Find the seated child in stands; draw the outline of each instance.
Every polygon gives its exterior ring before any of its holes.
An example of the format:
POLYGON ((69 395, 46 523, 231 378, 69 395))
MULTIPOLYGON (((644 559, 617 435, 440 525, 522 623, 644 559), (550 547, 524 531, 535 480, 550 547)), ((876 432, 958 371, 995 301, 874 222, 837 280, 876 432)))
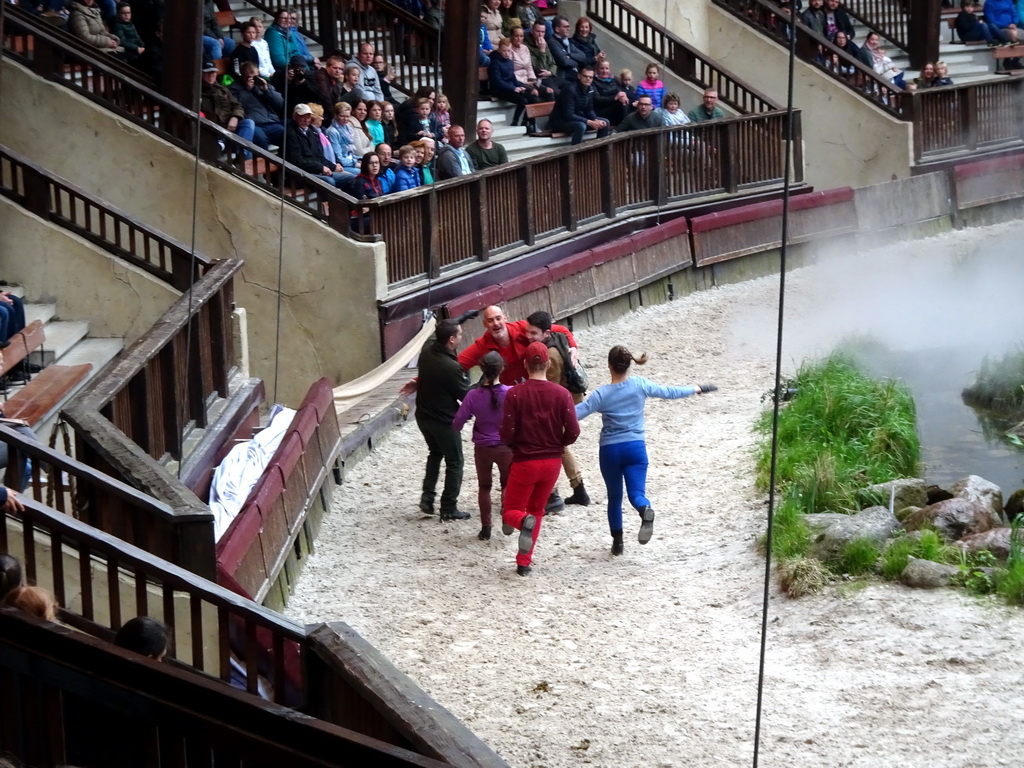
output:
POLYGON ((631 112, 634 108, 638 97, 637 89, 633 84, 633 72, 629 69, 624 69, 619 72, 618 80, 620 85, 626 94, 631 112))
POLYGON ((948 74, 948 67, 946 63, 940 60, 935 65, 935 78, 932 84, 933 87, 953 85, 953 81, 948 74))
POLYGON ((5 604, 11 606, 43 620, 52 622, 56 621, 57 603, 50 592, 42 588, 34 586, 19 586, 10 591, 4 599, 5 604))
POLYGON ((125 57, 128 63, 134 64, 145 51, 143 41, 132 21, 132 15, 131 6, 126 2, 121 2, 117 6, 115 19, 111 22, 110 30, 119 40, 125 51, 125 57))
POLYGON ((168 649, 168 637, 167 630, 164 624, 149 617, 141 616, 132 619, 125 623, 116 634, 114 644, 119 647, 159 661, 163 661, 168 649))
POLYGON ((438 93, 435 102, 433 110, 436 123, 446 138, 451 123, 450 108, 450 104, 447 96, 442 93, 438 93))
POLYGON ((417 187, 423 183, 421 171, 417 166, 416 149, 409 145, 404 145, 399 150, 400 166, 395 175, 395 182, 392 191, 399 192, 417 187))
POLYGON ((960 40, 964 43, 985 41, 991 47, 997 46, 1001 42, 1006 42, 1007 38, 1002 32, 997 25, 988 20, 980 20, 974 15, 978 4, 973 0, 961 0, 961 10, 955 18, 954 25, 960 40))
POLYGON ((381 122, 384 133, 384 142, 388 144, 391 148, 393 152, 398 145, 398 135, 399 131, 397 122, 395 105, 390 102, 386 102, 382 108, 382 113, 381 122))
POLYGON ((652 100, 654 108, 657 109, 661 107, 665 91, 664 83, 660 79, 660 68, 656 63, 652 63, 647 66, 645 73, 647 77, 638 84, 636 91, 637 97, 645 95, 650 96, 652 100))
POLYGON ((364 124, 366 129, 369 134, 374 147, 384 141, 384 128, 381 121, 383 114, 383 103, 376 101, 369 101, 367 105, 368 115, 364 124))
POLYGON ((485 67, 489 65, 490 61, 490 54, 493 48, 487 28, 486 22, 487 18, 487 14, 486 10, 481 10, 480 17, 479 41, 478 66, 485 67))

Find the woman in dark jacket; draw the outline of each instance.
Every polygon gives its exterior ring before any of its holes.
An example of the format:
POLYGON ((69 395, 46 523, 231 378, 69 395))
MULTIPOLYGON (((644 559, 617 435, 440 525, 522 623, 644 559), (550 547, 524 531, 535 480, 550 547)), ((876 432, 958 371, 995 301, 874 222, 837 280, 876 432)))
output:
POLYGON ((587 56, 586 64, 591 67, 596 67, 599 60, 605 58, 604 52, 600 50, 600 48, 592 31, 592 23, 587 17, 582 17, 577 20, 575 27, 575 33, 572 40, 587 56))
POLYGON ((491 62, 488 71, 488 87, 492 96, 517 106, 510 125, 517 126, 523 118, 526 105, 539 102, 540 98, 537 87, 522 83, 516 78, 511 53, 511 41, 507 38, 502 38, 499 42, 496 50, 492 51, 490 58, 491 62))
POLYGON ((608 120, 611 126, 617 126, 628 114, 629 103, 627 95, 617 79, 613 78, 610 63, 606 60, 602 60, 598 66, 598 70, 592 84, 595 92, 594 99, 594 110, 597 115, 608 120))
MULTIPOLYGON (((379 156, 374 152, 368 152, 362 158, 360 166, 360 172, 352 182, 352 194, 357 200, 372 199, 384 195, 379 175, 381 166, 379 156)), ((352 226, 354 231, 361 234, 370 234, 370 221, 369 208, 357 208, 352 211, 352 226)))

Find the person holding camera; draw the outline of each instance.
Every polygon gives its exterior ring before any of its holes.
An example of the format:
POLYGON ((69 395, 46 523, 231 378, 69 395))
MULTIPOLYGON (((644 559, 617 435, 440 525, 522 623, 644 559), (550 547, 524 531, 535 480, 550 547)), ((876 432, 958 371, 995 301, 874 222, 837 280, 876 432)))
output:
POLYGON ((243 107, 246 117, 252 120, 255 125, 253 143, 266 150, 271 144, 281 147, 284 136, 283 114, 284 100, 281 94, 263 78, 258 73, 258 64, 248 61, 241 63, 240 78, 231 85, 229 90, 243 107))

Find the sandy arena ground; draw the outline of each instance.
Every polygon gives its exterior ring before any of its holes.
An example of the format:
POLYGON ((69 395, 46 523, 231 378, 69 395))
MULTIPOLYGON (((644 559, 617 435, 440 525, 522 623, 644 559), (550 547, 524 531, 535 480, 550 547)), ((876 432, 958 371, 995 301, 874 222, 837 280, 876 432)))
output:
MULTIPOLYGON (((766 525, 767 497, 753 489, 751 426, 764 407, 760 397, 773 386, 778 279, 769 278, 696 294, 577 335, 594 386, 607 382, 606 350, 618 342, 652 356, 641 374, 665 384, 715 382, 720 392, 678 401, 648 402, 649 493, 658 514, 652 543, 642 547, 634 539, 639 520, 628 514, 626 555, 612 558, 597 458, 598 416, 585 420, 577 450, 594 504, 547 518, 538 543, 532 576, 515 575, 515 536, 479 542, 469 427, 464 432, 467 467, 460 506, 475 514, 470 521, 445 524, 416 512, 425 446, 413 422, 396 431, 376 454, 355 468, 339 493, 288 613, 300 622, 343 620, 354 627, 516 768, 576 766, 749 766, 753 759, 764 566, 754 544, 766 525)), ((1019 766, 1024 739, 1024 612, 950 590, 920 592, 889 584, 838 585, 817 596, 793 601, 771 588, 760 755, 763 766, 1019 766)), ((787 280, 785 371, 809 354, 826 352, 842 333, 888 329, 898 338, 916 326, 946 334, 924 310, 910 307, 905 282, 899 295, 903 319, 886 314, 881 307, 897 303, 882 295, 868 312, 862 302, 879 287, 869 277, 898 251, 906 254, 904 276, 956 274, 963 257, 1006 236, 1007 228, 971 231, 847 259, 842 267, 813 267, 792 273, 787 280), (862 303, 847 310, 841 298, 853 295, 862 303)))

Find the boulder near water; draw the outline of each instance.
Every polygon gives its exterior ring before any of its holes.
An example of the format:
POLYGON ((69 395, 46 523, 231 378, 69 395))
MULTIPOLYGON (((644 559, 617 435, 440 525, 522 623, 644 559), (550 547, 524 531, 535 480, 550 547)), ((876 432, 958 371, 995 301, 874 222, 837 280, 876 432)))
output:
POLYGON ((999 520, 1003 520, 1003 499, 1001 489, 996 485, 979 476, 969 475, 955 483, 950 489, 954 496, 986 505, 999 520))
POLYGON ((907 530, 917 530, 927 527, 932 527, 948 542, 954 542, 967 535, 988 531, 1001 525, 1000 517, 993 512, 990 506, 980 501, 974 501, 963 498, 953 498, 924 507, 907 517, 902 523, 907 530))

